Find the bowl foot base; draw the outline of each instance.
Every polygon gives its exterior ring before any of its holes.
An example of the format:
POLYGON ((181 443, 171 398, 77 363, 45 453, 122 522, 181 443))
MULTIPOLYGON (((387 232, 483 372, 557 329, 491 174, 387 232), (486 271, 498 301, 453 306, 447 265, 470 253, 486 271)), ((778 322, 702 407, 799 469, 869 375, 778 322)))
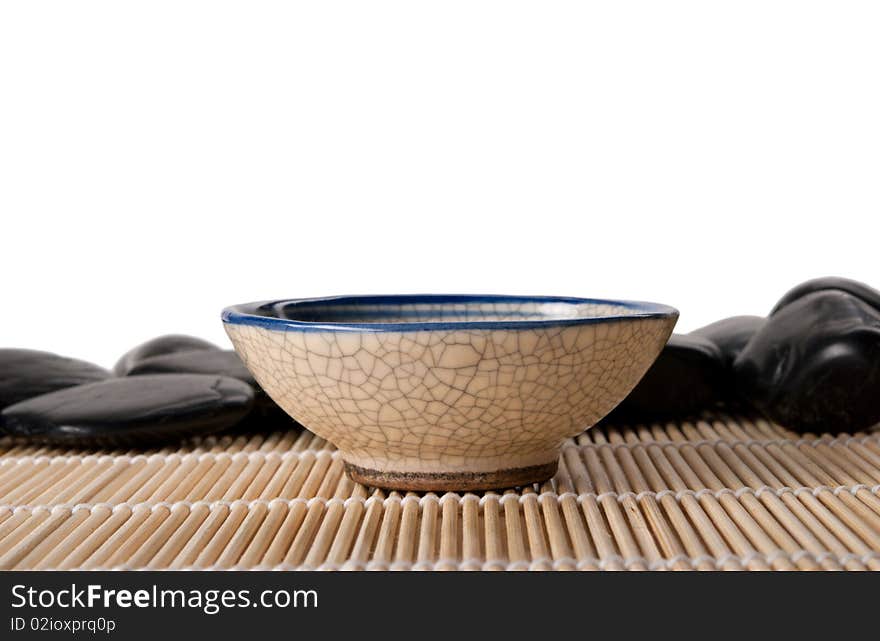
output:
POLYGON ((557 472, 558 459, 548 463, 516 468, 511 468, 485 472, 403 472, 385 471, 365 468, 345 462, 345 469, 349 476, 355 481, 365 485, 392 490, 433 491, 473 491, 517 487, 548 480, 557 472))

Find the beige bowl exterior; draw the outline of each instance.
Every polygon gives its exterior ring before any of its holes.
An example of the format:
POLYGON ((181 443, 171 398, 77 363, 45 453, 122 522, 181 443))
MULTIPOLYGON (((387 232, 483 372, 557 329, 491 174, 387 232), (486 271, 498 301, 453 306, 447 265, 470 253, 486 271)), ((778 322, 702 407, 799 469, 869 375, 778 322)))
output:
POLYGON ((671 333, 677 317, 633 317, 566 326, 550 325, 523 329, 382 331, 285 331, 250 325, 225 323, 225 328, 238 353, 264 390, 290 415, 313 432, 333 443, 341 452, 350 474, 357 480, 373 485, 403 489, 465 490, 512 486, 546 479, 555 472, 561 442, 593 425, 624 399, 660 353, 671 333))

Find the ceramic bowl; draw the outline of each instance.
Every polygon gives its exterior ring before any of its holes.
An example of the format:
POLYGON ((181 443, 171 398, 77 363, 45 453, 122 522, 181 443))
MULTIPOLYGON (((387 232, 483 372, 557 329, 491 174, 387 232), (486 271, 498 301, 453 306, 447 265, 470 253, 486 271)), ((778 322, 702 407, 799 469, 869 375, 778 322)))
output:
POLYGON ((554 297, 454 295, 403 295, 395 296, 354 296, 250 303, 227 308, 222 314, 225 329, 242 359, 266 392, 292 417, 339 449, 352 479, 372 486, 411 490, 464 490, 512 487, 545 480, 555 474, 561 443, 595 424, 628 394, 660 353, 679 315, 675 308, 653 303, 554 297))

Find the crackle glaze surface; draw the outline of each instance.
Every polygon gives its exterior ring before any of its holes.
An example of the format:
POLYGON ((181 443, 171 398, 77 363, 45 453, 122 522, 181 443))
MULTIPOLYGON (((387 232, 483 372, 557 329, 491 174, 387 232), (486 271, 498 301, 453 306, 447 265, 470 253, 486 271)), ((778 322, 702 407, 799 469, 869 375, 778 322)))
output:
POLYGON ((300 310, 295 303, 264 305, 272 318, 297 321, 298 325, 248 323, 226 318, 225 328, 241 357, 266 392, 296 420, 339 447, 347 463, 358 468, 408 474, 479 473, 556 464, 559 443, 601 419, 629 392, 660 352, 674 326, 677 315, 643 315, 637 309, 612 303, 483 302, 404 304, 359 304, 356 298, 348 304, 312 305, 300 310), (505 329, 505 322, 530 321, 525 327, 505 329), (408 323, 395 332, 393 323, 408 323), (574 325, 553 322, 575 319, 574 325))
POLYGON ((225 328, 235 347, 262 387, 281 407, 314 432, 338 446, 349 466, 405 474, 461 474, 555 465, 561 441, 596 423, 628 393, 663 348, 678 315, 644 315, 622 305, 594 303, 540 309, 533 304, 470 303, 457 311, 450 306, 360 305, 356 303, 331 309, 314 308, 291 315, 283 312, 276 317, 321 323, 310 327, 225 322, 225 328), (345 323, 397 323, 412 322, 399 331, 358 330, 345 323), (518 323, 505 330, 504 320, 550 319, 546 322, 518 323), (452 317, 478 322, 475 329, 467 323, 443 324, 452 317), (551 321, 574 318, 590 319, 570 325, 551 321), (483 327, 494 322, 499 328, 483 327))

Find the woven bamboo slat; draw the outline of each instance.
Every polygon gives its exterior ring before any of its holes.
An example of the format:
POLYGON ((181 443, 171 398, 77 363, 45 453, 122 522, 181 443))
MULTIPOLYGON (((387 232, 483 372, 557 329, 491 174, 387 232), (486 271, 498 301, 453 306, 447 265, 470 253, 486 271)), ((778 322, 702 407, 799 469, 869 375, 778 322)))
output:
POLYGON ((385 492, 355 484, 345 476, 341 458, 331 445, 305 430, 208 438, 156 451, 72 451, 0 441, 0 569, 144 569, 513 570, 880 570, 880 431, 847 435, 797 435, 761 419, 714 415, 690 422, 593 428, 565 444, 556 478, 537 487, 474 494, 385 492))

